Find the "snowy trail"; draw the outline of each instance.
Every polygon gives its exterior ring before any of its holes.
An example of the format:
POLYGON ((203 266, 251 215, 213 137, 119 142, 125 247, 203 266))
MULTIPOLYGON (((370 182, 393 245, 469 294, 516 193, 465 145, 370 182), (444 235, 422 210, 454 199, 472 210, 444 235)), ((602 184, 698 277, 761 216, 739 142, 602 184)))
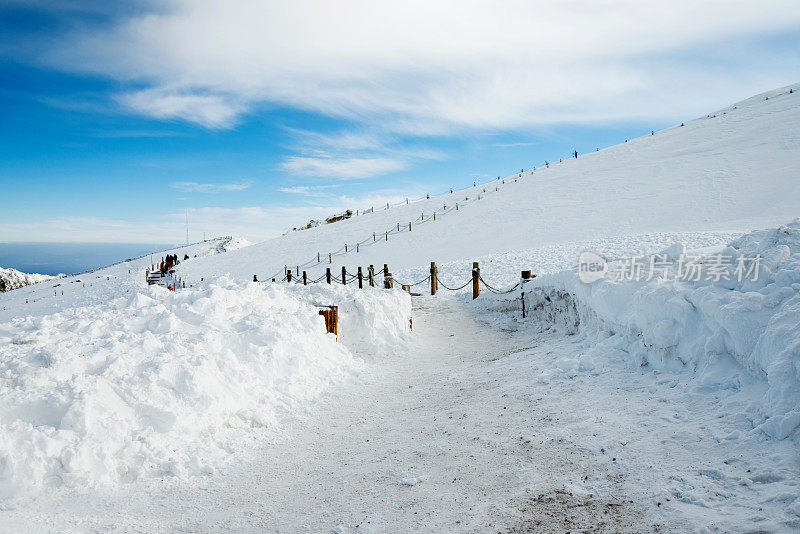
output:
POLYGON ((707 435, 724 432, 713 416, 692 421, 706 407, 689 405, 679 383, 660 384, 647 374, 608 372, 537 381, 537 372, 580 354, 587 346, 580 336, 541 333, 501 315, 487 314, 457 297, 438 296, 415 299, 414 336, 410 352, 371 359, 360 377, 325 396, 305 417, 291 421, 271 443, 254 442, 250 450, 215 475, 184 480, 140 481, 114 489, 104 488, 44 495, 1 514, 6 530, 72 530, 350 532, 434 531, 577 531, 640 532, 709 526, 735 531, 747 525, 779 530, 779 495, 791 495, 798 475, 774 468, 766 448, 762 463, 722 464, 732 453, 707 435), (759 488, 737 488, 729 481, 723 496, 713 487, 751 466, 765 486, 779 485, 771 498, 759 488), (666 484, 678 485, 683 499, 671 499, 666 484), (667 494, 661 507, 652 495, 667 494), (699 469, 711 461, 716 469, 699 469))

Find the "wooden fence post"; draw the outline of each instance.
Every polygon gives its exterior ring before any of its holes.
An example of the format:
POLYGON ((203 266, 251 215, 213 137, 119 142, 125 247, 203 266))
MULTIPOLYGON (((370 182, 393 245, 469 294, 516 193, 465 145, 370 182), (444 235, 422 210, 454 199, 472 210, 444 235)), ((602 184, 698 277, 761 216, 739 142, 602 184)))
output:
POLYGON ((342 284, 345 285, 346 285, 346 277, 347 271, 346 273, 346 268, 343 264, 342 269, 342 284))
POLYGON ((327 284, 331 284, 331 270, 330 268, 326 268, 326 280, 327 284))
POLYGON ((389 275, 388 265, 386 264, 385 263, 383 267, 384 277, 385 277, 389 275))
POLYGON ((292 279, 292 271, 290 270, 288 270, 286 275, 287 283, 291 283, 292 279))
POLYGON ((522 313, 522 317, 526 319, 525 296, 525 284, 531 280, 536 275, 532 275, 530 270, 522 270, 521 273, 521 295, 522 313))
POLYGON ((389 273, 385 275, 384 284, 386 289, 392 289, 393 287, 393 278, 391 273, 389 273))
POLYGON ((332 333, 338 336, 338 306, 331 306, 327 309, 319 310, 319 315, 322 315, 325 321, 326 333, 332 333))
POLYGON ((253 282, 258 282, 257 275, 254 274, 253 277, 253 282))
POLYGON ((473 286, 473 299, 476 299, 479 295, 480 291, 479 282, 479 275, 480 271, 478 262, 473 262, 472 276, 473 286))
POLYGON ((374 287, 374 266, 370 264, 368 274, 370 287, 374 287))
POLYGON ((338 306, 332 306, 331 309, 332 314, 333 318, 333 332, 338 338, 338 306))
POLYGON ((359 266, 357 272, 358 281, 358 285, 359 289, 363 289, 363 277, 362 268, 363 267, 359 266))
POLYGON ((522 318, 525 319, 525 283, 530 279, 531 275, 531 271, 522 271, 522 283, 520 283, 521 289, 522 289, 520 297, 522 301, 522 318))
POLYGON ((304 269, 303 274, 303 284, 304 286, 307 285, 307 273, 304 269))
POLYGON ((437 277, 438 271, 435 262, 431 262, 430 273, 430 281, 431 295, 435 295, 438 288, 437 277))

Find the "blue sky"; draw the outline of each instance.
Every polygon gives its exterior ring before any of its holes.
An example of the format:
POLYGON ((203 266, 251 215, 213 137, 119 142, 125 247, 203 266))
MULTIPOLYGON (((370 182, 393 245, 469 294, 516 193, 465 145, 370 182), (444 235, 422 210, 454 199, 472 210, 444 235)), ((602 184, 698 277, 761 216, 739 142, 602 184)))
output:
POLYGON ((583 153, 697 116, 760 92, 799 81, 800 63, 800 4, 770 0, 753 5, 725 2, 592 2, 413 2, 385 4, 370 2, 143 2, 119 3, 80 1, 65 3, 0 1, 0 181, 0 241, 180 242, 184 237, 183 217, 188 212, 192 237, 233 234, 259 241, 316 217, 460 186, 567 156, 574 148, 583 153))

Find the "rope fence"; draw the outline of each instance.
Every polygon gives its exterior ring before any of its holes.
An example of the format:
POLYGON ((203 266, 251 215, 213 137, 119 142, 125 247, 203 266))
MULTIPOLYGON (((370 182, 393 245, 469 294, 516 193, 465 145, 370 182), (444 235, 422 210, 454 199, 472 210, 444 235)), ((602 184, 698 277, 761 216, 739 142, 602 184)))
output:
MULTIPOLYGON (((425 283, 429 283, 431 295, 435 295, 441 286, 445 291, 461 291, 472 283, 472 293, 473 299, 479 298, 481 285, 492 294, 501 295, 507 295, 519 290, 522 303, 523 317, 525 317, 524 284, 534 278, 530 270, 521 271, 520 281, 510 287, 503 289, 498 288, 486 281, 480 273, 480 268, 478 262, 473 262, 472 272, 470 277, 462 284, 456 283, 451 287, 442 282, 438 274, 438 269, 435 262, 431 262, 430 274, 419 280, 408 283, 395 279, 388 269, 388 265, 384 264, 382 272, 384 289, 392 289, 396 283, 411 295, 411 288, 425 283)), ((287 270, 285 276, 279 281, 303 285, 322 283, 347 285, 357 282, 358 288, 363 289, 366 283, 370 287, 376 287, 376 277, 374 265, 369 265, 366 271, 360 266, 355 274, 342 267, 341 275, 337 276, 332 273, 330 267, 326 268, 326 273, 313 280, 308 278, 306 271, 302 271, 302 276, 293 275, 291 270, 287 270)), ((257 275, 253 275, 253 282, 259 282, 257 275)), ((272 282, 276 282, 276 278, 272 278, 272 282)))

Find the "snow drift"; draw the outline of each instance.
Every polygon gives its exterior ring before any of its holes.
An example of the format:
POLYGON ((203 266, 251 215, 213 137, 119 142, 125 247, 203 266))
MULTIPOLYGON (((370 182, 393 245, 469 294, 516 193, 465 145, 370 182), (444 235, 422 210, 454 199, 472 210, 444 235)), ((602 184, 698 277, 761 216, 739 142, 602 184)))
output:
MULTIPOLYGON (((754 387, 753 422, 760 430, 777 439, 787 438, 800 424, 800 238, 800 219, 784 227, 751 232, 731 242, 725 249, 703 257, 700 263, 710 264, 717 253, 730 257, 761 257, 757 279, 732 277, 735 266, 728 266, 728 276, 716 281, 688 281, 676 279, 668 268, 651 280, 619 281, 604 279, 591 284, 580 282, 574 270, 542 277, 526 284, 525 305, 532 319, 562 330, 598 333, 597 345, 578 362, 572 362, 577 369, 590 370, 609 353, 622 353, 635 364, 656 369, 691 369, 702 373, 702 382, 715 388, 737 390, 747 387, 754 387), (754 384, 747 379, 754 376, 759 378, 754 384)), ((681 245, 662 252, 661 257, 676 257, 684 251, 681 245)))
POLYGON ((301 410, 330 384, 357 371, 360 365, 345 344, 324 333, 324 322, 316 304, 340 304, 340 332, 361 351, 370 351, 372 342, 398 344, 407 333, 410 298, 401 292, 317 286, 313 288, 238 283, 226 276, 204 287, 174 292, 155 286, 97 307, 76 307, 46 316, 18 318, 0 325, 0 375, 4 392, 0 400, 0 486, 7 495, 29 486, 56 485, 77 486, 102 482, 128 481, 147 474, 160 476, 209 473, 225 462, 238 438, 276 423, 279 413, 301 410))
POLYGON ((0 292, 8 291, 29 285, 57 278, 52 276, 41 274, 32 274, 24 273, 15 269, 9 268, 0 268, 0 292))

